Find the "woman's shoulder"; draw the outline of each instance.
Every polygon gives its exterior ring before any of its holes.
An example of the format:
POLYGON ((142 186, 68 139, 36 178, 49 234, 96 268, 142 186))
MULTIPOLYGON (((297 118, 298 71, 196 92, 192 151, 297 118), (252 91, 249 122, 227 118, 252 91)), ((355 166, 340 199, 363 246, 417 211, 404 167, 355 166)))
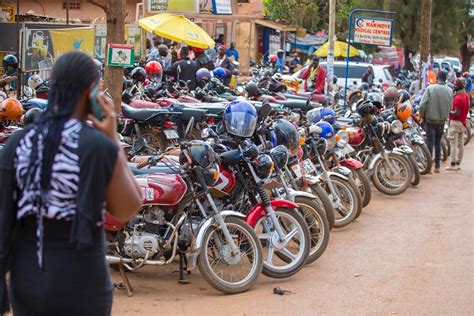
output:
POLYGON ((84 153, 98 153, 105 154, 116 155, 118 148, 116 144, 109 138, 105 134, 89 125, 85 124, 81 130, 80 134, 79 149, 81 151, 84 153))

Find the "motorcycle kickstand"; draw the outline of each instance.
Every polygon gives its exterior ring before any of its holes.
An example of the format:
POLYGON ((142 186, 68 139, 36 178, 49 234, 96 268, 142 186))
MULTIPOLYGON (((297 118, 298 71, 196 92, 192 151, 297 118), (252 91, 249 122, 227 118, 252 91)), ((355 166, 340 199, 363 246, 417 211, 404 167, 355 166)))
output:
MULTIPOLYGON (((190 280, 186 279, 184 279, 184 271, 187 270, 187 263, 186 256, 181 252, 179 252, 179 278, 178 283, 183 284, 189 284, 190 282, 190 280)), ((190 274, 190 272, 187 273, 190 274)))
POLYGON ((128 277, 126 274, 123 264, 119 264, 119 272, 122 279, 124 285, 127 291, 127 296, 129 297, 133 296, 133 287, 132 287, 128 277))

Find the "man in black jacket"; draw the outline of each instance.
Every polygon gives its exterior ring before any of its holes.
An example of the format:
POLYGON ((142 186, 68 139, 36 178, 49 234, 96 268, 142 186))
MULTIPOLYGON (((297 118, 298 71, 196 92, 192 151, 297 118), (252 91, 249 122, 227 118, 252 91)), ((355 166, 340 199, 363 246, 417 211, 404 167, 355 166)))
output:
POLYGON ((167 75, 171 75, 175 77, 175 80, 182 80, 188 82, 188 86, 190 90, 195 90, 196 86, 196 74, 198 67, 195 61, 189 59, 189 49, 187 46, 183 46, 180 51, 181 59, 175 62, 167 69, 163 72, 167 75))

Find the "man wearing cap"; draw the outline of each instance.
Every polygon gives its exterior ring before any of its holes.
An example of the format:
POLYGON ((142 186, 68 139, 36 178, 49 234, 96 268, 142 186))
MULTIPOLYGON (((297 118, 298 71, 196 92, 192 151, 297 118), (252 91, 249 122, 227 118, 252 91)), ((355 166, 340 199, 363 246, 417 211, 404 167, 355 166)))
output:
POLYGON ((312 55, 312 62, 309 67, 304 70, 301 76, 305 80, 306 90, 312 92, 319 94, 324 94, 324 87, 326 79, 326 73, 323 67, 320 67, 319 63, 319 59, 316 55, 312 55))

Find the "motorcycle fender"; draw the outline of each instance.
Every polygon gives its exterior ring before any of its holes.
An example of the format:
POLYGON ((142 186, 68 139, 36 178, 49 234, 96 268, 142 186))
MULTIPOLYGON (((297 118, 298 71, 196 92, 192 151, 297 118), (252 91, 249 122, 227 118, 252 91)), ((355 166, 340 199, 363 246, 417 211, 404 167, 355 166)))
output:
POLYGON ((297 191, 290 189, 292 196, 296 198, 297 197, 304 197, 312 199, 314 199, 317 197, 311 193, 303 191, 297 191))
POLYGON ((401 146, 399 147, 393 148, 392 153, 399 155, 410 154, 414 152, 409 147, 405 146, 401 146))
MULTIPOLYGON (((368 169, 369 171, 373 170, 377 162, 382 158, 382 154, 380 153, 379 153, 374 156, 374 157, 370 162, 368 169)), ((401 155, 403 155, 402 153, 401 155)))
POLYGON ((364 166, 363 165, 359 160, 351 158, 347 158, 342 160, 341 159, 340 164, 344 167, 346 167, 352 169, 360 169, 364 166))
POLYGON ((341 176, 347 177, 347 178, 352 176, 352 173, 350 169, 346 167, 342 166, 340 166, 332 168, 330 172, 328 173, 330 174, 343 175, 341 176))
MULTIPOLYGON (((192 243, 190 252, 187 255, 187 268, 189 272, 194 269, 196 265, 197 261, 201 248, 204 236, 210 227, 216 224, 213 217, 209 217, 199 228, 199 230, 192 243)), ((229 210, 225 210, 220 212, 220 213, 224 219, 228 216, 233 216, 241 218, 245 220, 245 215, 235 211, 229 210)))
POLYGON ((307 183, 308 185, 312 185, 316 184, 320 182, 320 175, 316 176, 309 175, 305 175, 304 178, 304 179, 307 183))
MULTIPOLYGON (((348 180, 350 179, 348 178, 350 175, 349 176, 343 175, 338 172, 329 171, 328 174, 330 176, 334 176, 341 179, 348 180)), ((334 170, 333 168, 332 170, 334 170)))
POLYGON ((418 135, 413 135, 412 138, 412 142, 416 144, 421 145, 425 144, 425 142, 423 138, 424 137, 422 137, 418 135))
MULTIPOLYGON (((263 217, 266 216, 266 212, 263 203, 259 203, 250 211, 245 220, 251 227, 255 227, 256 223, 263 217)), ((299 209, 298 205, 292 202, 286 200, 280 199, 273 199, 270 202, 273 209, 280 208, 284 208, 299 209)))

